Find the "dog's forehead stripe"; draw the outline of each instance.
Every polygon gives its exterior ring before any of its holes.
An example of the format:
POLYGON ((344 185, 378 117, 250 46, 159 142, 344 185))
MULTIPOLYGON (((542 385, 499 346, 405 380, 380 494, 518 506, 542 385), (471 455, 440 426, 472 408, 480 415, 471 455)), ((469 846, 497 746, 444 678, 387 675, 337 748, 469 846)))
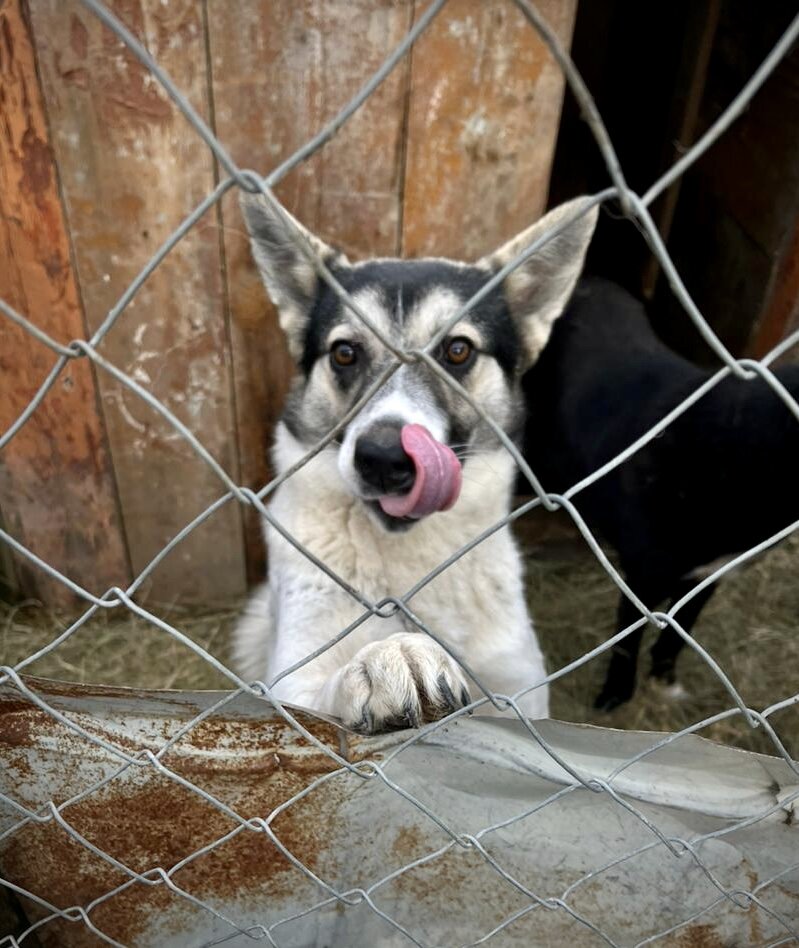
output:
MULTIPOLYGON (((407 343, 413 347, 423 347, 452 319, 464 302, 460 296, 447 287, 438 286, 433 288, 424 296, 419 299, 408 316, 405 335, 407 343)), ((475 344, 482 344, 482 335, 470 319, 468 312, 458 323, 449 329, 450 335, 466 334, 475 344)))
MULTIPOLYGON (((432 287, 426 295, 418 297, 410 312, 405 308, 401 287, 397 289, 395 304, 392 310, 387 307, 387 294, 381 286, 370 286, 353 293, 353 299, 359 308, 385 336, 394 340, 397 344, 415 348, 425 346, 459 309, 463 301, 460 296, 447 287, 432 287)), ((369 327, 362 323, 356 314, 342 303, 339 320, 332 324, 324 337, 328 347, 338 339, 358 339, 369 347, 372 342, 378 342, 369 327)), ((450 332, 465 332, 470 325, 468 313, 450 332)), ((467 333, 476 344, 482 343, 482 335, 475 326, 467 333)))
MULTIPOLYGON (((443 260, 429 259, 404 261, 395 259, 363 262, 354 267, 334 267, 334 275, 381 332, 401 345, 423 347, 448 319, 485 284, 489 274, 479 268, 443 260)), ((513 374, 518 358, 518 334, 501 291, 497 289, 484 298, 465 316, 461 331, 468 325, 473 331, 462 333, 472 338, 475 330, 481 337, 472 339, 484 350, 495 356, 506 373, 513 374)), ((352 327, 348 331, 370 348, 372 334, 329 288, 319 281, 316 303, 307 321, 302 366, 306 377, 315 360, 330 347, 332 331, 338 327, 352 327)))
MULTIPOLYGON (((377 330, 387 337, 394 335, 394 319, 385 304, 385 295, 379 286, 363 287, 352 295, 353 301, 377 330)), ((330 326, 325 336, 327 346, 338 339, 377 340, 376 336, 354 311, 341 302, 337 320, 330 326)))

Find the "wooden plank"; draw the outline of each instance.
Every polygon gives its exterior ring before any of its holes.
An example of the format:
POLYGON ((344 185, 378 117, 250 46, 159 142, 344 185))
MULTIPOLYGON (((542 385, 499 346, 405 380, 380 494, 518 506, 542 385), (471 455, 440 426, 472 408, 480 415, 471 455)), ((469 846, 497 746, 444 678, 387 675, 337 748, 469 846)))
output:
MULTIPOLYGON (((754 334, 753 351, 755 358, 762 358, 787 335, 799 329, 799 213, 797 215, 793 232, 788 240, 775 271, 772 285, 754 334)), ((783 358, 788 361, 799 362, 799 345, 794 345, 783 358)))
MULTIPOLYGON (((156 248, 214 186, 213 161, 208 150, 148 72, 110 31, 75 0, 38 0, 30 8, 88 322, 94 330, 156 248)), ((197 225, 147 282, 101 346, 103 354, 148 389, 188 425, 222 466, 236 478, 238 471, 218 235, 212 214, 197 225)), ((186 524, 224 491, 221 484, 176 431, 134 395, 102 372, 99 379, 131 558, 137 573, 186 524)), ((245 583, 240 509, 230 503, 191 535, 157 569, 150 591, 151 599, 213 602, 242 594, 245 583)), ((146 46, 202 115, 208 116, 206 42, 201 5, 190 0, 119 0, 109 5, 146 46)))
MULTIPOLYGON (((310 138, 337 113, 403 37, 411 25, 411 0, 358 0, 325 4, 304 0, 288 4, 254 4, 246 0, 233 0, 208 6, 216 130, 239 164, 266 173, 310 138)), ((396 253, 398 246, 400 206, 403 113, 408 65, 407 58, 325 148, 289 175, 277 189, 279 196, 301 221, 355 258, 396 253)), ((235 195, 230 194, 223 204, 224 240, 230 289, 231 328, 243 483, 260 488, 269 478, 268 456, 274 423, 279 415, 292 369, 272 306, 267 302, 253 265, 235 195)), ((251 579, 263 574, 263 558, 256 517, 248 524, 248 545, 251 579)))
MULTIPOLYGON (((537 219, 544 210, 563 94, 563 76, 541 40, 512 4, 485 3, 480 0, 452 0, 419 40, 413 53, 404 195, 402 251, 409 256, 438 255, 474 259, 498 245, 537 219)), ((571 40, 577 0, 544 0, 537 5, 566 46, 571 40)))
MULTIPOLYGON (((88 359, 70 362, 33 416, 0 454, 0 501, 8 531, 53 566, 97 594, 128 580, 129 573, 104 429, 98 409, 95 383, 88 359)), ((9 0, 0 9, 0 297, 62 343, 85 334, 41 93, 38 83, 31 34, 18 0, 9 0)), ((56 359, 55 353, 0 315, 0 431, 5 432, 32 399, 56 359)), ((72 603, 73 597, 66 589, 19 558, 16 569, 24 592, 55 604, 72 603)))
MULTIPOLYGON (((718 24, 721 0, 709 0, 706 4, 695 5, 686 10, 685 26, 676 73, 671 88, 672 107, 664 123, 664 130, 676 129, 676 134, 667 134, 662 144, 658 174, 662 173, 678 161, 696 139, 696 130, 701 102, 705 87, 709 63, 718 24)), ((678 178, 655 203, 651 211, 654 222, 664 243, 668 241, 678 201, 682 181, 678 178)), ((660 263, 654 255, 650 255, 645 265, 642 280, 643 295, 648 299, 653 297, 660 270, 660 263)))
MULTIPOLYGON (((705 186, 722 199, 728 210, 758 245, 771 254, 792 230, 799 180, 799 52, 796 47, 780 63, 740 117, 701 159, 697 169, 705 186)), ((772 16, 763 18, 755 7, 748 5, 722 4, 717 41, 711 61, 705 98, 700 115, 701 131, 717 117, 749 79, 796 14, 796 3, 780 0, 775 4, 772 16)))
MULTIPOLYGON (((21 591, 16 572, 13 555, 10 547, 0 542, 0 600, 11 601, 21 591)), ((7 530, 1 508, 0 510, 0 529, 7 530)))
MULTIPOLYGON (((760 310, 771 267, 771 260, 729 211, 724 195, 714 195, 699 175, 688 174, 682 184, 670 240, 669 250, 682 279, 700 310, 723 342, 735 356, 743 355, 746 347, 753 315, 760 310)), ((693 361, 709 366, 718 366, 718 358, 701 336, 661 273, 650 314, 655 330, 665 343, 693 361)))
MULTIPOLYGON (((695 128, 720 0, 697 3, 692 0, 672 0, 668 3, 642 3, 638 0, 605 0, 601 3, 579 3, 572 43, 572 54, 604 120, 628 182, 641 193, 667 169, 696 136, 695 128), (642 42, 642 37, 657 36, 657 43, 642 42)), ((608 170, 575 98, 566 94, 553 167, 549 199, 550 207, 576 194, 593 192, 609 186, 608 170)), ((650 295, 657 265, 642 235, 619 213, 602 213, 588 253, 586 269, 620 283, 636 295, 650 295)), ((669 231, 679 182, 649 208, 662 234, 669 231)))
MULTIPOLYGON (((775 342, 781 332, 779 314, 790 310, 791 280, 789 250, 799 214, 799 53, 795 48, 778 66, 742 114, 684 177, 669 250, 698 306, 729 349, 737 355, 762 349, 761 332, 775 342)), ((722 4, 697 129, 700 133, 716 120, 757 68, 795 15, 795 2, 776 0, 767 18, 748 4, 722 4)), ((692 357, 714 362, 695 330, 690 330, 664 279, 660 281, 656 297, 659 325, 666 340, 692 357)))

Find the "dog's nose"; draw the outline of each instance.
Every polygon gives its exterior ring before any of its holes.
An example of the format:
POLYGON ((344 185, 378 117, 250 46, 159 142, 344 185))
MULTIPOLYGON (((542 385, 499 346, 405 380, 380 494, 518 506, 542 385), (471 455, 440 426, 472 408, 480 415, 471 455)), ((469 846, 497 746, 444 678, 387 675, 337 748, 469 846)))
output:
POLYGON ((354 455, 354 466, 365 484, 385 494, 408 492, 413 485, 415 477, 415 467, 412 460, 403 449, 400 438, 401 427, 393 425, 374 426, 356 440, 354 455))

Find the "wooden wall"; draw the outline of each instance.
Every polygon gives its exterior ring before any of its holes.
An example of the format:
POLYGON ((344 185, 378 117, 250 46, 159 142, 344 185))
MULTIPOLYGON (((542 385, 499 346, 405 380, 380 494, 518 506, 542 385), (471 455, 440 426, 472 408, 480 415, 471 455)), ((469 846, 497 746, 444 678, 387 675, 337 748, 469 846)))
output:
MULTIPOLYGON (((799 308, 799 47, 793 46, 742 115, 686 175, 682 183, 670 239, 670 251, 696 301, 722 339, 735 354, 762 355, 787 331, 799 308)), ((766 17, 752 4, 721 3, 698 116, 697 134, 701 134, 719 116, 766 56, 798 11, 794 0, 771 0, 766 17)), ((660 281, 655 298, 659 311, 659 325, 665 338, 696 359, 708 359, 707 349, 692 336, 682 340, 685 320, 664 281, 660 281)))
MULTIPOLYGON (((0 296, 61 341, 90 335, 165 237, 212 188, 220 175, 209 152, 144 68, 77 0, 5 0, 0 6, 0 296)), ((537 218, 545 205, 563 90, 562 78, 545 49, 510 3, 452 0, 382 87, 328 145, 284 180, 277 191, 294 215, 352 255, 433 253, 475 258, 537 218)), ((170 538, 223 491, 215 477, 161 418, 107 374, 81 360, 71 362, 30 422, 0 455, 0 508, 7 530, 50 563, 97 593, 135 576, 170 538)), ((157 58, 242 166, 267 172, 299 146, 342 106, 400 40, 426 5, 419 0, 296 0, 292 2, 115 0, 109 5, 157 58)), ((254 272, 234 194, 209 213, 151 277, 102 344, 100 352, 164 402, 238 481, 257 488, 268 480, 267 449, 291 372, 281 334, 254 272)), ((213 603, 240 595, 265 566, 257 532, 250 514, 229 503, 191 535, 159 566, 149 586, 150 600, 213 603)), ((41 383, 56 357, 0 317, 0 431, 6 431, 41 383)), ((50 601, 63 602, 65 593, 17 559, 4 567, 5 582, 50 601)), ((539 7, 569 44, 577 0, 540 0, 539 7)))
MULTIPOLYGON (((56 568, 67 569, 76 581, 103 588, 129 575, 108 441, 95 378, 86 360, 71 361, 32 418, 3 451, 0 467, 0 504, 8 531, 56 568)), ((36 70, 36 56, 29 23, 16 3, 0 6, 0 69, 2 117, 0 124, 0 297, 61 342, 85 335, 86 330, 54 154, 50 144, 47 113, 36 70)), ((54 354, 6 319, 0 317, 0 428, 5 433, 34 395, 55 360, 54 354)), ((25 591, 59 601, 64 590, 18 559, 15 570, 25 591)))
MULTIPOLYGON (((735 355, 762 355, 799 320, 799 47, 793 47, 742 114, 696 164, 652 205, 653 217, 690 292, 713 327, 735 355)), ((606 123, 629 184, 641 194, 694 143, 734 99, 796 15, 796 0, 771 0, 767 7, 724 0, 649 0, 606 0, 579 5, 571 51, 606 123)), ((621 283, 648 300, 655 327, 667 343, 692 359, 713 364, 716 359, 674 297, 638 230, 617 214, 602 214, 588 256, 588 268, 621 283)), ((554 203, 581 191, 596 191, 608 184, 608 173, 576 103, 567 97, 554 161, 550 198, 554 203)))

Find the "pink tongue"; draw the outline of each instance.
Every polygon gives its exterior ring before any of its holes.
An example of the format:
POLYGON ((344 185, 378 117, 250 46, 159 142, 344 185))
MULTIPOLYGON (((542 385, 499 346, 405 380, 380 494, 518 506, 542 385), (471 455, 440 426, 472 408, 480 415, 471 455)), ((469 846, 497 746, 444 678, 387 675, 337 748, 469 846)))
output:
POLYGON ((409 517, 418 519, 434 512, 450 509, 457 501, 461 487, 461 465, 453 451, 447 446, 436 441, 425 427, 415 424, 402 426, 401 441, 403 449, 415 465, 415 480, 411 489, 406 495, 391 495, 380 498, 380 504, 384 512, 393 517, 409 517))

